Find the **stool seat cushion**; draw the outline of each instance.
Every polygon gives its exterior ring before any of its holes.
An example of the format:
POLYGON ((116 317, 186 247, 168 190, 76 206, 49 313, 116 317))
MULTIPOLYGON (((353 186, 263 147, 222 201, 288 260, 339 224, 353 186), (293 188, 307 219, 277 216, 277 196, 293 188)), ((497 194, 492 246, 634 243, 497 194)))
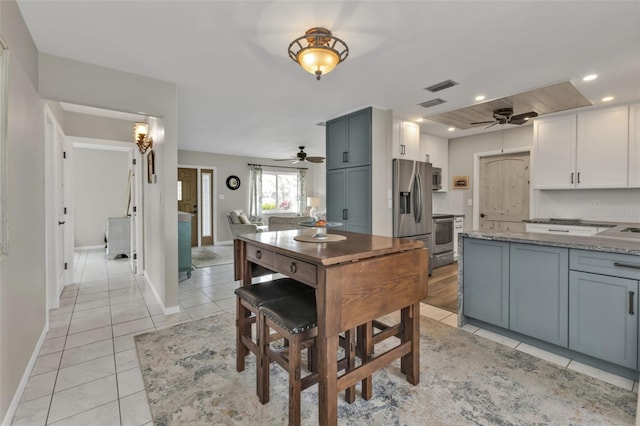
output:
POLYGON ((271 281, 258 283, 248 286, 240 287, 234 290, 235 294, 250 305, 257 308, 265 302, 287 297, 292 294, 302 292, 315 291, 311 287, 289 278, 282 278, 271 281))
POLYGON ((275 300, 262 304, 259 309, 260 314, 271 320, 292 334, 298 334, 317 326, 317 313, 316 306, 315 291, 295 293, 285 298, 275 300))

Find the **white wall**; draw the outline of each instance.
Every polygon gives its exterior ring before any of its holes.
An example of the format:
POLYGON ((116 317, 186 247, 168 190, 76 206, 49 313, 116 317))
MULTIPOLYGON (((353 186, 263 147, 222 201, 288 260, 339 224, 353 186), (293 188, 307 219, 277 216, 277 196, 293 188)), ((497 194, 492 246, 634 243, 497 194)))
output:
MULTIPOLYGON (((639 222, 640 218, 640 189, 610 189, 584 190, 552 190, 546 191, 532 190, 531 216, 542 218, 554 217, 565 218, 578 218, 589 220, 639 222)), ((470 176, 470 190, 450 190, 445 194, 437 194, 434 198, 434 205, 438 205, 438 210, 449 208, 456 209, 462 207, 465 218, 465 230, 471 230, 473 207, 468 205, 468 200, 472 198, 473 158, 475 153, 497 151, 503 146, 505 150, 509 149, 533 146, 533 125, 526 125, 505 131, 502 135, 500 131, 451 139, 449 141, 449 176, 458 175, 470 176)), ((451 213, 460 213, 452 210, 451 213)))
POLYGON ((80 148, 73 148, 73 154, 74 167, 73 174, 73 184, 75 247, 95 246, 99 245, 104 246, 104 241, 107 218, 127 216, 128 196, 129 152, 80 148))
POLYGON ((89 138, 122 141, 129 141, 134 144, 132 135, 134 122, 120 119, 116 119, 66 111, 64 113, 64 128, 66 136, 75 136, 89 138))
POLYGON ((8 422, 17 401, 12 402, 46 325, 45 251, 44 136, 44 104, 38 94, 38 57, 36 48, 15 2, 8 0, 0 2, 0 32, 9 47, 10 55, 8 74, 7 172, 7 218, 9 226, 8 241, 8 255, 0 261, 0 419, 8 422))
POLYGON ((175 84, 107 68, 41 53, 39 57, 39 82, 41 95, 48 99, 157 117, 162 119, 151 120, 150 133, 154 139, 154 150, 156 154, 156 165, 157 183, 143 185, 143 210, 145 218, 144 246, 145 250, 145 276, 165 308, 165 313, 178 310, 177 211, 177 145, 178 133, 177 110, 177 92, 175 84))
MULTIPOLYGON (((248 213, 249 209, 249 182, 250 174, 249 163, 258 164, 265 166, 299 166, 298 164, 292 165, 286 162, 276 162, 265 158, 236 156, 182 150, 178 150, 178 165, 183 166, 193 166, 214 169, 214 242, 233 240, 228 224, 227 215, 230 210, 241 209, 248 213), (239 176, 242 185, 236 190, 231 190, 226 187, 226 178, 231 175, 239 176)), ((321 204, 318 211, 323 211, 326 205, 326 194, 325 180, 326 168, 324 164, 305 163, 302 167, 308 168, 307 179, 308 184, 307 191, 310 196, 317 196, 321 198, 321 204)))

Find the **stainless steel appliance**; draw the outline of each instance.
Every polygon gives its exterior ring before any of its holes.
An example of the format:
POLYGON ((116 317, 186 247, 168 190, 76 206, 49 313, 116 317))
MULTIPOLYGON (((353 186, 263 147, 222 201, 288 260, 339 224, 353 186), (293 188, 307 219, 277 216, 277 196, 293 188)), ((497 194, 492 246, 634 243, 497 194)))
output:
POLYGON ((430 253, 429 274, 431 274, 433 261, 431 260, 432 244, 432 191, 431 187, 432 167, 430 163, 401 159, 393 159, 393 236, 418 240, 422 241, 430 253))
POLYGON ((432 189, 433 191, 437 191, 442 189, 442 170, 441 168, 433 167, 432 170, 432 189))
POLYGON ((454 234, 454 215, 436 214, 433 217, 433 258, 432 262, 434 268, 446 265, 454 262, 453 242, 454 234))

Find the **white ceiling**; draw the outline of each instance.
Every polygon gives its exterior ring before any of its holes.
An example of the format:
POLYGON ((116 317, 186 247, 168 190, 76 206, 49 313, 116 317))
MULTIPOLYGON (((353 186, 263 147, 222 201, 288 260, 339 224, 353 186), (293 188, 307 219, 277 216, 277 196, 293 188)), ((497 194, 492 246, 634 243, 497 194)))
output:
MULTIPOLYGON (((484 94, 487 101, 566 80, 574 82, 579 91, 598 106, 605 95, 615 96, 614 104, 640 100, 640 1, 628 1, 242 1, 47 1, 17 0, 39 51, 176 83, 178 89, 179 149, 279 158, 296 154, 298 145, 305 145, 310 156, 324 153, 324 128, 316 124, 368 105, 392 109, 395 117, 411 120, 472 105, 477 94, 484 94), (312 27, 325 26, 349 45, 349 59, 318 81, 287 57, 287 48, 290 42, 312 27), (434 94, 423 88, 447 79, 454 79, 459 85, 434 94), (427 110, 417 104, 439 96, 448 102, 427 110), (588 73, 599 73, 599 78, 587 84, 580 79, 588 73)), ((450 138, 478 133, 484 129, 447 131, 447 126, 432 121, 421 124, 423 132, 450 138)))

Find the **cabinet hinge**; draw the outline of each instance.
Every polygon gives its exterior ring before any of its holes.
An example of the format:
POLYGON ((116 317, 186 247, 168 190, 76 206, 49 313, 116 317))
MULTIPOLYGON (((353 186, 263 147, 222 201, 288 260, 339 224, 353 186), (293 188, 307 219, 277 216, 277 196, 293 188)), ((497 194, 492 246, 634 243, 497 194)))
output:
POLYGON ((137 258, 137 253, 134 253, 133 255, 133 259, 136 260, 137 258))
POLYGON ((132 160, 132 164, 135 165, 137 164, 137 162, 135 158, 133 159, 132 160))
POLYGON ((137 212, 137 207, 135 206, 133 206, 133 211, 134 213, 137 212))
POLYGON ((64 264, 64 269, 67 270, 68 268, 68 264, 66 261, 64 264))

